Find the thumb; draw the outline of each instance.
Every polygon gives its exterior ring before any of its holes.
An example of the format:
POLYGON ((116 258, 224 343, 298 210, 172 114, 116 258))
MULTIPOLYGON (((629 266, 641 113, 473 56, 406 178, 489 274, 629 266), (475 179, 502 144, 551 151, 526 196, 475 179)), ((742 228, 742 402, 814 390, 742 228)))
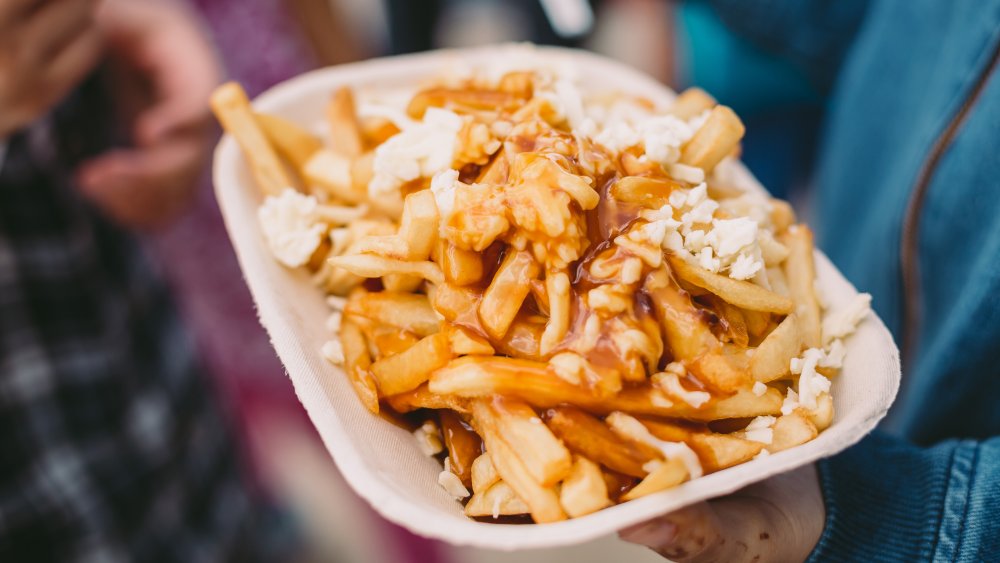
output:
POLYGON ((758 500, 733 496, 728 496, 708 502, 699 503, 639 525, 622 531, 619 536, 624 540, 646 546, 664 557, 676 561, 711 562, 764 561, 775 560, 774 543, 769 518, 758 500))

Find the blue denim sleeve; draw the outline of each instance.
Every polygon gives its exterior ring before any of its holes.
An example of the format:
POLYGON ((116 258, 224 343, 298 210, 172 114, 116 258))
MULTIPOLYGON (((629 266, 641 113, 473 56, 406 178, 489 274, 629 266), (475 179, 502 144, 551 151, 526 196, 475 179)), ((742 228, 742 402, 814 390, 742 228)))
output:
POLYGON ((764 50, 776 55, 794 65, 814 82, 814 86, 825 92, 831 85, 847 51, 863 21, 869 0, 705 0, 730 30, 764 50))
POLYGON ((932 447, 922 448, 877 432, 840 455, 819 463, 820 477, 827 513, 825 530, 809 561, 988 561, 1000 554, 1000 438, 978 441, 949 441, 932 447))

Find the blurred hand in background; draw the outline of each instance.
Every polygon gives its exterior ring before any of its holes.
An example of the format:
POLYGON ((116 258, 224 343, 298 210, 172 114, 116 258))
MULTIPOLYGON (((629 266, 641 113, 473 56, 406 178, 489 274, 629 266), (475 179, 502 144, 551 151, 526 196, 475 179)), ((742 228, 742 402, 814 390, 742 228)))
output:
POLYGON ((620 535, 623 540, 649 547, 664 557, 679 562, 721 562, 804 561, 816 545, 823 530, 825 509, 815 467, 810 465, 750 486, 733 494, 693 505, 622 531, 620 535))
POLYGON ((0 5, 0 141, 41 117, 68 94, 93 68, 103 54, 103 34, 96 24, 95 11, 98 0, 4 0, 0 5))
POLYGON ((106 0, 97 12, 96 22, 105 39, 109 57, 117 73, 118 83, 113 91, 122 99, 117 100, 125 115, 132 146, 113 150, 84 164, 79 171, 78 182, 84 193, 113 218, 129 227, 142 229, 162 226, 181 212, 191 200, 211 153, 214 129, 207 101, 212 90, 222 79, 217 55, 195 16, 179 3, 156 0, 106 0))

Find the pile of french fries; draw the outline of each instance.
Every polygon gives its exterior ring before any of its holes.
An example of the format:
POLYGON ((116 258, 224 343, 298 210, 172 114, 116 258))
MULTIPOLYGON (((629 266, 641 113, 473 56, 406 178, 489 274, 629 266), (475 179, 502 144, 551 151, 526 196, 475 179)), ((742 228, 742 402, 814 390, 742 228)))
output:
POLYGON ((543 71, 506 72, 498 81, 479 78, 445 81, 417 92, 405 108, 363 113, 350 88, 333 91, 325 117, 328 137, 273 115, 256 113, 238 84, 220 86, 211 103, 220 121, 241 146, 263 196, 261 227, 277 258, 288 267, 306 269, 329 296, 331 340, 321 352, 346 373, 363 404, 374 414, 386 409, 418 419, 416 435, 426 452, 444 461, 439 484, 465 503, 466 515, 477 518, 529 515, 536 524, 581 516, 812 440, 834 420, 830 383, 843 361, 845 339, 868 310, 865 295, 845 311, 826 311, 817 287, 811 230, 797 223, 789 204, 727 184, 720 163, 737 155, 744 128, 736 114, 696 88, 682 93, 671 107, 657 108, 647 100, 622 95, 587 98, 582 108, 600 107, 606 117, 622 102, 651 116, 671 116, 682 133, 653 159, 652 140, 601 144, 607 124, 580 119, 580 106, 560 103, 559 85, 543 71), (698 241, 726 236, 712 230, 737 217, 754 217, 742 265, 726 265, 708 250, 684 252, 698 241))

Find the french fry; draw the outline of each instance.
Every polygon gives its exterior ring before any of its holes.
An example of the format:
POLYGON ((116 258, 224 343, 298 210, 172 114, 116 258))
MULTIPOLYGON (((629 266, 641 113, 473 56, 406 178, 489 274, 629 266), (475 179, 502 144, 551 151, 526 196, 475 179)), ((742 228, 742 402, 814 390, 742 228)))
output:
POLYGON ((733 279, 729 277, 713 273, 688 263, 684 259, 674 255, 669 255, 668 261, 672 270, 677 277, 691 284, 708 290, 727 302, 747 310, 767 312, 779 314, 787 314, 792 312, 795 306, 791 299, 779 295, 747 281, 733 279))
POLYGON ((544 356, 549 354, 563 340, 569 328, 571 299, 569 277, 565 272, 550 272, 546 277, 545 284, 549 317, 544 331, 541 337, 539 347, 539 353, 544 356))
POLYGON ((541 318, 523 315, 516 318, 501 341, 497 343, 497 352, 510 357, 536 361, 544 361, 543 356, 539 353, 541 336, 545 326, 541 318))
POLYGON ((750 374, 756 381, 769 382, 783 377, 789 374, 790 361, 800 354, 802 347, 801 335, 798 322, 798 318, 794 313, 786 317, 761 343, 756 349, 750 360, 750 374))
POLYGON ((533 478, 513 448, 503 439, 499 429, 499 422, 486 400, 474 401, 472 406, 474 427, 483 439, 497 472, 501 477, 529 507, 533 520, 538 523, 552 522, 565 519, 566 515, 559 504, 558 496, 553 488, 544 487, 533 478))
POLYGON ((474 462, 481 454, 482 442, 478 435, 464 424, 460 417, 454 411, 446 410, 440 413, 440 423, 445 446, 448 452, 450 470, 459 477, 467 488, 472 485, 472 467, 474 462))
POLYGON ((611 195, 618 201, 640 205, 649 208, 658 209, 667 204, 672 191, 684 187, 678 182, 668 179, 634 176, 627 176, 620 179, 611 186, 611 195))
POLYGON ((716 105, 715 99, 703 90, 696 87, 691 87, 679 94, 668 112, 684 120, 689 120, 712 108, 716 105))
POLYGON ((728 155, 737 147, 745 132, 745 128, 741 120, 729 107, 718 105, 713 108, 708 118, 690 141, 682 148, 680 163, 701 168, 708 172, 712 170, 722 159, 728 155))
POLYGON ((719 434, 686 425, 646 419, 639 419, 653 436, 661 440, 672 442, 684 442, 696 453, 706 474, 749 461, 763 449, 763 444, 724 434, 719 434))
POLYGON ((399 127, 388 118, 380 117, 369 117, 361 120, 361 127, 366 146, 369 148, 375 148, 400 132, 399 127))
POLYGON ((335 267, 340 268, 356 275, 367 278, 376 278, 394 274, 401 274, 418 276, 435 284, 440 284, 444 281, 440 269, 432 262, 427 261, 413 262, 366 254, 353 254, 333 257, 329 259, 328 263, 335 267))
POLYGON ((593 416, 572 407, 560 406, 545 411, 545 420, 549 427, 570 449, 587 458, 595 461, 617 472, 636 477, 644 477, 647 473, 643 468, 644 464, 657 458, 658 453, 650 450, 642 445, 624 441, 615 434, 601 421, 593 416))
POLYGON ((452 395, 441 395, 429 392, 427 384, 423 384, 414 390, 385 398, 386 403, 395 411, 399 413, 406 413, 421 409, 439 410, 444 409, 451 410, 465 415, 470 412, 469 400, 464 398, 452 395))
POLYGON ((375 414, 379 414, 379 398, 375 382, 370 374, 371 360, 367 342, 363 334, 357 325, 346 318, 342 323, 340 330, 340 339, 344 354, 344 369, 362 404, 371 412, 375 414))
POLYGON ((487 408, 492 409, 498 430, 502 438, 516 453, 533 479, 545 487, 553 486, 568 474, 572 465, 572 459, 569 452, 556 436, 547 428, 531 407, 524 403, 516 400, 496 398, 488 405, 482 407, 474 406, 474 416, 482 416, 481 409, 487 408))
POLYGON ((493 464, 489 452, 484 452, 473 461, 471 469, 471 480, 473 491, 478 492, 484 492, 495 483, 501 480, 493 464))
POLYGON ((415 389, 425 382, 433 371, 447 364, 451 358, 451 354, 447 335, 439 332, 422 339, 413 346, 400 354, 383 358, 372 364, 371 369, 379 390, 384 395, 394 395, 415 389))
POLYGON ((786 297, 790 297, 790 293, 784 271, 780 266, 767 267, 767 276, 773 291, 778 294, 786 297))
POLYGON ((434 260, 440 264, 445 278, 448 283, 460 286, 465 286, 475 284, 481 281, 484 274, 482 258, 476 252, 459 248, 442 238, 439 242, 439 256, 434 260))
POLYGON ((727 418, 740 418, 778 414, 784 397, 777 389, 769 389, 764 395, 757 397, 747 388, 738 391, 729 397, 714 399, 697 409, 686 404, 667 401, 656 389, 639 387, 624 389, 613 397, 603 397, 593 394, 582 387, 571 385, 551 372, 545 363, 499 357, 466 356, 455 360, 433 373, 429 382, 429 390, 434 393, 470 398, 490 397, 497 395, 516 397, 538 408, 550 408, 565 404, 574 405, 595 414, 607 414, 614 411, 621 411, 633 414, 706 421, 727 418))
POLYGON ((795 304, 799 327, 805 347, 810 348, 821 346, 821 313, 819 303, 815 295, 815 269, 813 261, 813 234, 806 226, 798 225, 789 228, 782 238, 782 242, 789 248, 789 255, 785 262, 785 272, 791 297, 795 304))
POLYGON ((298 170, 302 170, 311 157, 324 146, 322 141, 318 138, 296 124, 277 116, 261 113, 255 113, 254 117, 259 127, 263 130, 264 134, 281 156, 293 164, 298 170))
POLYGON ((701 383, 713 390, 722 393, 731 393, 748 386, 749 376, 722 353, 722 345, 713 334, 704 317, 692 303, 690 299, 662 269, 648 277, 645 285, 669 345, 676 359, 684 362, 701 383))
POLYGON ((384 291, 385 292, 367 292, 349 301, 345 309, 345 314, 363 316, 378 323, 398 327, 422 337, 437 333, 440 329, 440 321, 431 306, 427 297, 419 294, 400 293, 384 291))
POLYGON ((480 325, 477 310, 481 297, 481 292, 471 288, 457 286, 447 283, 435 285, 435 290, 431 298, 431 303, 435 311, 439 313, 449 322, 471 329, 475 332, 485 336, 486 332, 480 325))
POLYGON ((481 184, 502 185, 507 182, 510 172, 510 163, 503 147, 493 155, 491 162, 483 167, 476 182, 481 184))
POLYGON ((777 233, 782 233, 795 223, 796 219, 795 212, 789 203, 785 201, 777 199, 772 199, 771 204, 772 208, 771 219, 777 233))
POLYGON ((439 215, 433 194, 429 189, 407 195, 404 201, 404 207, 398 237, 406 242, 408 252, 405 258, 409 260, 427 260, 436 242, 438 229, 439 215))
POLYGON ((418 290, 423 282, 422 278, 418 276, 395 274, 390 274, 382 277, 382 282, 386 290, 405 293, 413 292, 418 290))
POLYGON ((410 348, 418 342, 419 338, 413 334, 388 325, 377 325, 371 326, 367 333, 369 343, 373 345, 377 351, 376 358, 399 354, 410 348))
POLYGON ((737 307, 732 305, 715 295, 711 295, 708 300, 712 303, 712 307, 725 322, 727 329, 726 333, 734 344, 746 348, 749 344, 749 336, 746 319, 742 311, 737 307))
POLYGON ((494 517, 526 514, 530 512, 530 507, 517 494, 510 485, 500 480, 481 493, 477 492, 470 499, 465 508, 465 514, 470 517, 494 517))
POLYGON ((770 332, 774 326, 771 319, 771 314, 757 311, 743 310, 743 315, 746 322, 749 341, 750 345, 758 345, 770 332))
POLYGON ((494 348, 490 344, 488 340, 466 329, 449 324, 445 326, 445 331, 448 335, 450 344, 453 354, 457 356, 468 355, 479 355, 492 356, 495 352, 494 348))
POLYGON ((349 159, 355 158, 361 155, 364 147, 361 129, 355 109, 355 105, 352 91, 346 87, 342 87, 334 92, 327 107, 326 115, 330 130, 331 147, 337 153, 349 159))
MULTIPOLYGON (((374 176, 374 151, 369 151, 351 161, 350 172, 352 194, 368 194, 368 186, 374 176)), ((386 214, 392 217, 397 217, 401 211, 401 207, 396 214, 387 213, 383 206, 377 201, 372 201, 373 207, 377 210, 386 214)))
POLYGON ((790 414, 778 417, 773 426, 772 442, 765 448, 772 453, 785 450, 812 440, 818 435, 817 429, 809 419, 804 410, 798 409, 790 414))
POLYGON ((820 433, 831 425, 834 417, 834 410, 833 399, 829 393, 822 393, 817 398, 817 409, 808 412, 808 418, 820 433))
POLYGON ((622 502, 629 501, 674 487, 689 479, 689 472, 681 460, 677 458, 672 458, 658 464, 641 482, 621 497, 622 502))
POLYGON ((710 328, 698 309, 692 303, 690 297, 681 290, 663 269, 651 273, 647 278, 645 288, 653 303, 655 311, 665 334, 665 339, 677 360, 692 360, 719 347, 719 342, 711 332, 710 328))
POLYGON ((575 456, 572 469, 560 487, 560 502, 563 508, 569 516, 574 518, 586 515, 606 507, 611 504, 605 482, 600 469, 595 463, 584 457, 575 456))
POLYGON ((539 267, 529 252, 512 252, 505 257, 488 288, 484 293, 478 307, 479 319, 487 333, 494 339, 502 339, 513 322, 530 290, 529 280, 536 278, 539 273, 539 267))
POLYGON ((213 93, 210 102, 214 113, 227 132, 233 136, 241 147, 253 174, 263 194, 276 196, 292 185, 291 179, 255 118, 247 95, 239 84, 231 82, 218 87, 213 93))
POLYGON ((352 204, 360 204, 367 200, 365 192, 358 190, 352 179, 352 164, 349 159, 328 149, 321 149, 313 154, 302 168, 302 173, 309 185, 319 187, 331 196, 339 200, 352 204))
POLYGON ((407 114, 414 119, 421 119, 429 107, 443 107, 450 106, 465 110, 487 110, 491 111, 513 109, 524 102, 518 97, 506 92, 490 90, 439 88, 432 88, 417 93, 412 99, 407 109, 407 114))

